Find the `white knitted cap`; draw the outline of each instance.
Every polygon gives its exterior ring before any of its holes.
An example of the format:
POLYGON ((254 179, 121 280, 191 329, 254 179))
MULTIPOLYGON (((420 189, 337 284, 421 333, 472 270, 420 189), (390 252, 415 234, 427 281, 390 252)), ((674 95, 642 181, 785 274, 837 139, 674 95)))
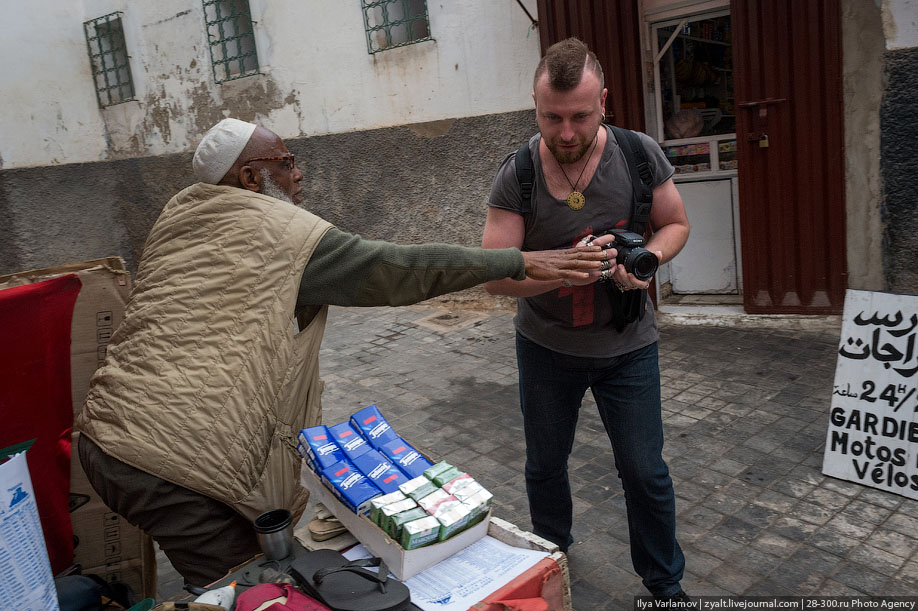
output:
POLYGON ((207 131, 197 148, 193 158, 193 170, 196 177, 200 182, 211 184, 217 184, 234 164, 256 128, 255 124, 250 123, 231 118, 225 118, 207 131))

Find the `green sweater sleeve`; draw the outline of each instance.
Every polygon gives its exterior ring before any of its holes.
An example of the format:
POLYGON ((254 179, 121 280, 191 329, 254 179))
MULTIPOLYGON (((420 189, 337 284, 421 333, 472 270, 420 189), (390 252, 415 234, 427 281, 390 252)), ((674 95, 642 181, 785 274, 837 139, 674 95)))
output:
POLYGON ((382 241, 369 240, 331 228, 322 237, 304 271, 299 288, 297 308, 322 304, 348 306, 407 305, 490 281, 509 277, 519 280, 525 279, 525 264, 521 252, 514 248, 489 250, 436 243, 413 245, 399 245, 382 241))

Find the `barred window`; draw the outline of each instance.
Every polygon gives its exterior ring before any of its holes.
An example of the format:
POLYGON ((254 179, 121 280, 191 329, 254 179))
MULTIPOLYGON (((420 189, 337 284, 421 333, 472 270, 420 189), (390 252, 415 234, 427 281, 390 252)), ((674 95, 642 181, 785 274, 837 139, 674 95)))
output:
POLYGON ((259 69, 250 9, 248 0, 204 0, 203 5, 211 56, 214 78, 217 83, 241 78, 259 73, 259 69))
POLYGON ((136 99, 129 62, 120 12, 115 12, 83 23, 92 69, 98 103, 101 108, 136 99))
POLYGON ((367 37, 368 51, 371 54, 388 49, 399 47, 424 41, 431 40, 428 12, 426 0, 361 0, 367 37))

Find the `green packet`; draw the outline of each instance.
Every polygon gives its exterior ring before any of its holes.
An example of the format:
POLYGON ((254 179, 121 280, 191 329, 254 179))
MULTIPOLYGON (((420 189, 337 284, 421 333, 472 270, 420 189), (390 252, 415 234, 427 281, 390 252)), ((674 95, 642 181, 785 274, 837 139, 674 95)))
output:
POLYGON ((388 521, 388 533, 391 538, 396 541, 400 540, 403 528, 406 523, 426 517, 428 515, 420 506, 397 514, 390 517, 388 521))
POLYGON ((436 486, 430 480, 423 476, 419 476, 400 485, 399 490, 406 495, 416 501, 417 501, 436 491, 436 486))
POLYGON ((445 511, 437 513, 436 518, 440 525, 438 536, 439 541, 443 541, 464 529, 468 526, 471 515, 469 507, 465 506, 461 502, 457 502, 454 506, 449 507, 445 511))
POLYGON ((438 539, 440 531, 440 522, 432 516, 427 516, 404 524, 400 540, 402 547, 406 550, 415 549, 436 542, 438 539))
POLYGON ((453 466, 445 461, 441 461, 424 470, 423 474, 427 479, 433 481, 435 477, 447 470, 455 468, 453 466))
POLYGON ((461 471, 455 467, 451 467, 443 471, 434 476, 431 480, 434 484, 441 487, 464 474, 461 471))
POLYGON ((372 498, 370 502, 370 520, 375 524, 380 525, 381 511, 382 507, 407 498, 401 491, 394 491, 392 493, 372 498))
POLYGON ((397 501, 384 506, 379 510, 379 519, 377 523, 382 530, 388 534, 390 531, 390 521, 392 517, 398 514, 412 509, 417 507, 417 503, 409 498, 401 501, 397 501))

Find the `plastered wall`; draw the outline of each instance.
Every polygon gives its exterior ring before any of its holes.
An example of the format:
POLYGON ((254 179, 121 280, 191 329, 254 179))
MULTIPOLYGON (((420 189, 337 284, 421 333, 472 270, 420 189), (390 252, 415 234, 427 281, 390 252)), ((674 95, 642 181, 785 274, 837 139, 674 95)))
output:
MULTIPOLYGON (((0 44, 5 69, 0 72, 0 169, 164 155, 192 150, 205 130, 226 115, 261 123, 286 138, 358 131, 458 117, 485 115, 529 108, 532 67, 539 57, 538 35, 516 1, 429 0, 430 29, 434 40, 369 55, 361 6, 357 0, 250 0, 261 74, 218 85, 214 82, 201 0, 31 0, 22 10, 7 12, 0 44), (96 98, 82 22, 121 10, 137 100, 99 109, 96 98)), ((524 0, 529 10, 535 14, 535 0, 524 0)))
POLYGON ((883 15, 881 7, 872 1, 856 0, 842 0, 843 84, 845 133, 845 152, 846 243, 848 278, 848 287, 861 290, 882 290, 885 286, 883 267, 883 234, 880 202, 882 201, 882 181, 880 173, 880 124, 879 109, 883 94, 885 40, 883 30, 883 15))
POLYGON ((883 229, 883 260, 887 290, 903 294, 918 294, 918 176, 915 171, 915 149, 918 142, 918 14, 918 0, 882 0, 884 34, 886 41, 883 76, 883 94, 879 109, 880 143, 879 157, 883 191, 879 206, 883 229))

